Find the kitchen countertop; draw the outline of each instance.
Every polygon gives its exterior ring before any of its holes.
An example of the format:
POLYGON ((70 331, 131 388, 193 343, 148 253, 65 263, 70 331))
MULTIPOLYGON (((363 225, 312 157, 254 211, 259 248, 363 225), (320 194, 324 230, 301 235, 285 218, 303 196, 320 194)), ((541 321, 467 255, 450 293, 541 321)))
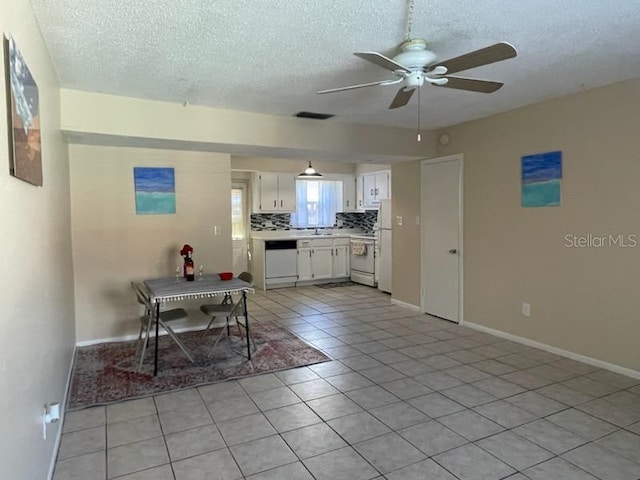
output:
POLYGON ((310 239, 333 238, 349 238, 353 236, 363 236, 366 234, 362 230, 354 229, 340 229, 332 232, 315 235, 312 230, 298 230, 264 231, 251 232, 251 239, 260 240, 287 240, 310 239))

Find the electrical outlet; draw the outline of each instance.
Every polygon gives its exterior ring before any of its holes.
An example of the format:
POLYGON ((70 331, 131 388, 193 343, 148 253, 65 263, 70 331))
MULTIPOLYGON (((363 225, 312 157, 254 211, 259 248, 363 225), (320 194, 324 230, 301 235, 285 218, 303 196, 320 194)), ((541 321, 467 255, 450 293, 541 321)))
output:
POLYGON ((530 318, 531 306, 529 303, 523 303, 522 306, 522 315, 530 318))
POLYGON ((398 226, 402 226, 403 222, 403 217, 401 216, 396 216, 396 222, 398 226))

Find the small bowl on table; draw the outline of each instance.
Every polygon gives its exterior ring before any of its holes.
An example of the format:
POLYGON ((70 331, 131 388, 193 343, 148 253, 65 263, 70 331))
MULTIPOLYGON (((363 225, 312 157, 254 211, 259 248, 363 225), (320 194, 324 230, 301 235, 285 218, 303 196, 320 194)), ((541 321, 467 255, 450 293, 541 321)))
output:
POLYGON ((222 272, 218 273, 220 280, 231 280, 233 277, 233 272, 222 272))

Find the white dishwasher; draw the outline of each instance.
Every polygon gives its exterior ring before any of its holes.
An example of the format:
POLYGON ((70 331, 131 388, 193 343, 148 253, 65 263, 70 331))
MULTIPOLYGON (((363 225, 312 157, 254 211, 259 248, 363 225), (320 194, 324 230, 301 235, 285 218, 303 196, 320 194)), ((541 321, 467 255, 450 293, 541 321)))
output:
POLYGON ((266 288, 272 288, 290 286, 294 286, 297 279, 297 240, 265 240, 265 278, 266 288))

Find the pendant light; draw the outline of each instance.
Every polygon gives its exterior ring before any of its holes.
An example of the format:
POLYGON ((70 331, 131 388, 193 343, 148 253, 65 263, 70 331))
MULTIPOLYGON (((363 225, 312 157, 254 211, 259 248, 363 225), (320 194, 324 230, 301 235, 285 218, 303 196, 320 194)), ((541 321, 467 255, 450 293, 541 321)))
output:
POLYGON ((298 178, 303 178, 301 179, 310 178, 317 178, 322 177, 322 175, 316 171, 314 167, 312 165, 310 160, 308 166, 302 173, 298 174, 298 178))

